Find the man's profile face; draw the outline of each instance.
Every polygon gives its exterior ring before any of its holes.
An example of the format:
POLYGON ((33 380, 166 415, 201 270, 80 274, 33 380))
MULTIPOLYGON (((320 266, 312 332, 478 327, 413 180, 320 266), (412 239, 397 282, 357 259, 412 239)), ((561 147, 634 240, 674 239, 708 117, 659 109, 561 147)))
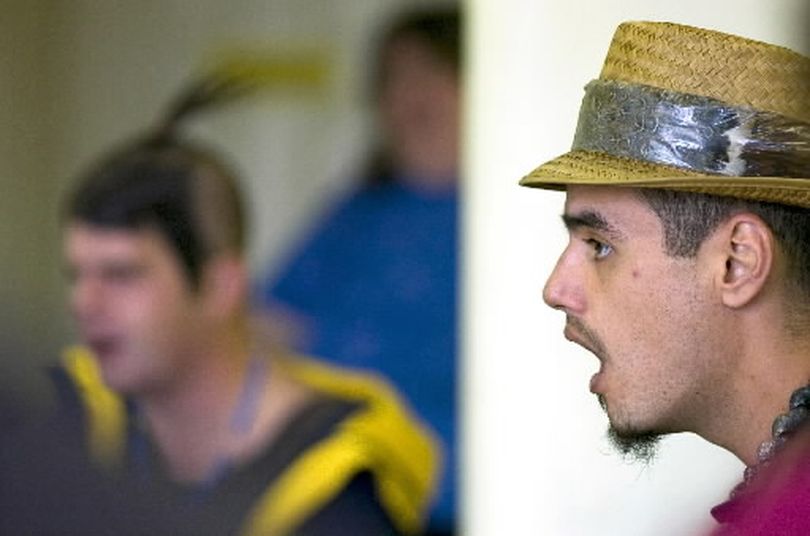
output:
POLYGON ((195 337, 201 328, 197 296, 191 289, 180 264, 162 236, 150 228, 131 230, 99 227, 81 223, 72 223, 66 229, 64 237, 64 256, 70 279, 70 307, 81 339, 95 355, 105 382, 111 389, 133 394, 150 390, 172 380, 184 364, 184 358, 193 353, 195 337))
POLYGON ((661 223, 634 190, 615 187, 569 186, 563 219, 569 231, 569 242, 544 288, 544 298, 547 304, 566 313, 565 337, 589 350, 600 360, 600 368, 591 380, 590 389, 603 402, 614 431, 619 437, 644 439, 651 435, 689 430, 700 416, 702 400, 715 381, 710 370, 712 343, 710 316, 713 309, 707 298, 712 281, 702 267, 700 254, 692 259, 669 257, 664 250, 661 223))

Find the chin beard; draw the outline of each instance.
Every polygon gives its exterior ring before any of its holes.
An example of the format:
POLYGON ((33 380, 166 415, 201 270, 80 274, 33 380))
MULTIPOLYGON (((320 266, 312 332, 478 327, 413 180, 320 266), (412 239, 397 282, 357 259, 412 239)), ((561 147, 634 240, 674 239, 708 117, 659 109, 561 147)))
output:
MULTIPOLYGON (((637 430, 630 428, 625 428, 621 429, 617 428, 611 423, 608 429, 607 436, 610 443, 622 456, 625 460, 649 464, 654 460, 657 454, 657 448, 662 435, 656 432, 637 430)), ((607 407, 604 399, 600 396, 599 401, 605 411, 607 411, 607 407)))

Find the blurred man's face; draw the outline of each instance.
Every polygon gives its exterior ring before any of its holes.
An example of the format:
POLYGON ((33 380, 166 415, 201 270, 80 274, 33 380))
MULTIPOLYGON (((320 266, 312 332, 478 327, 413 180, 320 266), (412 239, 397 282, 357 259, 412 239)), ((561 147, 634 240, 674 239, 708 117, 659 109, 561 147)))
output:
POLYGON ((114 390, 130 394, 137 394, 159 389, 177 378, 194 354, 204 329, 198 305, 199 297, 191 289, 181 265, 162 236, 152 229, 124 230, 98 227, 74 222, 66 228, 64 244, 64 255, 70 278, 70 307, 81 339, 95 355, 106 384, 114 390))
POLYGON ((604 404, 614 432, 630 451, 636 441, 643 443, 656 434, 692 430, 704 417, 706 400, 723 371, 714 370, 712 322, 713 309, 710 300, 712 279, 702 268, 702 258, 673 258, 665 252, 661 222, 633 190, 611 187, 572 186, 568 188, 564 217, 570 239, 545 287, 544 298, 547 304, 566 313, 565 336, 592 352, 600 360, 600 369, 591 380, 590 389, 604 404))
POLYGON ((435 55, 428 45, 414 37, 402 37, 391 45, 385 57, 384 77, 379 98, 380 117, 390 149, 398 165, 405 173, 444 176, 454 176, 457 171, 459 115, 459 90, 457 76, 452 67, 435 55))

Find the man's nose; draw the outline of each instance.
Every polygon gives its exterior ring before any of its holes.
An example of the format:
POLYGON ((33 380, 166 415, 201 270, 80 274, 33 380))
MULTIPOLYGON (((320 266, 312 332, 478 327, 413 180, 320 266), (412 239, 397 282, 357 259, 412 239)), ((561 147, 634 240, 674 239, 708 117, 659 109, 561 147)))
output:
POLYGON ((585 306, 585 298, 581 278, 574 259, 564 252, 559 259, 544 286, 543 295, 544 302, 550 307, 572 313, 583 313, 585 306))

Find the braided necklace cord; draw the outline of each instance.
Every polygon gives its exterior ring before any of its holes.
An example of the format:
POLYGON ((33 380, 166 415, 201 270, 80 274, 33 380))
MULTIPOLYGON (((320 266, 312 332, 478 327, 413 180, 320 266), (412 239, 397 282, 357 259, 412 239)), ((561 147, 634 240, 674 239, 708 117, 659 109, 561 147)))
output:
POLYGON ((789 403, 789 411, 776 417, 772 426, 772 438, 761 443, 757 451, 757 460, 755 464, 747 467, 744 472, 743 479, 731 492, 731 498, 738 496, 761 471, 770 465, 776 455, 796 430, 800 428, 810 417, 810 385, 806 385, 794 391, 791 395, 789 403))

